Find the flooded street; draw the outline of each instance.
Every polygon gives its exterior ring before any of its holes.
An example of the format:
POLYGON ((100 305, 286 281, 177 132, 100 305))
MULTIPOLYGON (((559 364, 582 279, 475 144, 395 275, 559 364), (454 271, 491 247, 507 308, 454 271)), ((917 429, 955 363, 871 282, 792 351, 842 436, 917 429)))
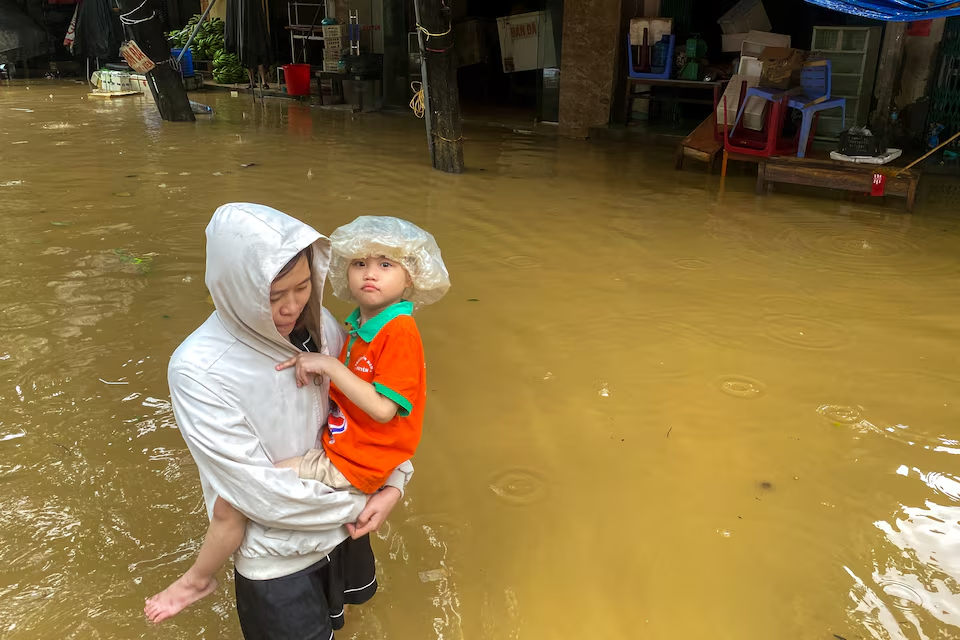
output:
MULTIPOLYGON (((204 228, 216 207, 231 200, 269 204, 327 233, 363 213, 407 217, 436 235, 455 286, 445 299, 417 316, 429 364, 430 400, 413 483, 375 543, 382 589, 370 604, 351 610, 342 638, 362 640, 758 639, 928 639, 960 637, 960 260, 956 194, 935 188, 909 217, 898 199, 888 204, 786 190, 758 199, 746 172, 728 181, 725 197, 699 167, 675 173, 670 149, 623 143, 573 141, 474 127, 465 128, 466 175, 450 176, 430 170, 421 121, 392 115, 349 116, 274 99, 262 107, 223 92, 193 95, 218 112, 191 125, 161 124, 154 107, 138 98, 92 102, 81 84, 33 82, 0 90, 0 639, 240 638, 227 571, 224 589, 157 629, 142 619, 143 601, 188 568, 207 525, 197 471, 172 418, 166 379, 168 356, 213 311, 204 284, 204 228)), ((350 310, 331 296, 328 307, 342 319, 350 310)))

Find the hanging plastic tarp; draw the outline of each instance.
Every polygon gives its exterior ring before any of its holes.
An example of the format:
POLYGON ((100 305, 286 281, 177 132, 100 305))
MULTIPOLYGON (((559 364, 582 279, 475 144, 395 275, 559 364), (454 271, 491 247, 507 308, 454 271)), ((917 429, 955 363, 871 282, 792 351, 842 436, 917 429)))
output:
POLYGON ((22 61, 47 53, 50 49, 49 44, 49 38, 45 30, 26 14, 11 0, 0 0, 0 63, 10 63, 22 61))
POLYGON ((269 66, 272 62, 270 52, 270 40, 264 0, 228 0, 225 27, 225 48, 227 52, 236 54, 244 67, 255 68, 259 65, 269 66))
POLYGON ((805 0, 810 4, 848 14, 876 20, 887 21, 908 22, 954 16, 960 16, 960 2, 955 1, 921 0, 805 0))
POLYGON ((109 0, 84 0, 78 9, 75 39, 75 48, 83 55, 90 58, 99 58, 114 59, 119 57, 119 48, 122 41, 122 31, 119 19, 112 11, 109 0))

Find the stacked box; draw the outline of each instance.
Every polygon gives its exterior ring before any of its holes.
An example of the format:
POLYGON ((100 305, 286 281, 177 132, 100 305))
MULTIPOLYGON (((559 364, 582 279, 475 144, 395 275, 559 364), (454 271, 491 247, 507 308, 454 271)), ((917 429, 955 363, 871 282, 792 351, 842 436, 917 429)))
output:
POLYGON ((761 0, 742 0, 718 20, 721 29, 724 34, 732 34, 745 33, 753 30, 770 32, 772 27, 761 0))
POLYGON ((745 40, 749 40, 751 35, 761 32, 770 32, 772 27, 761 0, 742 0, 718 21, 723 33, 722 42, 722 51, 727 52, 741 51, 745 40))
POLYGON ((343 24, 336 25, 326 25, 322 26, 322 31, 324 39, 329 38, 347 38, 349 34, 349 25, 343 24))
POLYGON ((349 25, 342 24, 338 25, 324 25, 323 30, 324 44, 322 68, 324 72, 335 73, 339 71, 339 63, 345 49, 349 48, 349 25))

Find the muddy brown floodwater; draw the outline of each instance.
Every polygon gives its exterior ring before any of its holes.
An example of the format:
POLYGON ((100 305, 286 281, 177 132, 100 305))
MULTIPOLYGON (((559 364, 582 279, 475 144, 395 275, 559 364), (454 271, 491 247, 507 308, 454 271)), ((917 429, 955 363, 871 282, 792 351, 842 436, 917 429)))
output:
POLYGON ((721 201, 715 180, 696 170, 673 172, 670 150, 620 143, 571 141, 468 126, 465 145, 469 173, 455 178, 428 169, 421 123, 410 117, 330 113, 275 99, 262 107, 226 94, 200 94, 218 113, 193 125, 164 124, 141 98, 91 102, 80 84, 39 82, 0 87, 0 637, 7 639, 239 638, 230 582, 212 597, 156 630, 141 617, 142 602, 186 569, 206 527, 197 472, 172 418, 164 372, 171 352, 212 310, 203 282, 205 226, 216 206, 228 201, 265 202, 328 232, 362 213, 407 217, 436 234, 455 283, 447 298, 418 315, 429 362, 431 397, 414 482, 376 542, 383 589, 371 604, 355 609, 342 636, 355 639, 825 639, 914 639, 960 637, 960 316, 957 199, 953 185, 934 188, 911 217, 892 204, 790 191, 756 199, 747 174, 731 179, 721 201))

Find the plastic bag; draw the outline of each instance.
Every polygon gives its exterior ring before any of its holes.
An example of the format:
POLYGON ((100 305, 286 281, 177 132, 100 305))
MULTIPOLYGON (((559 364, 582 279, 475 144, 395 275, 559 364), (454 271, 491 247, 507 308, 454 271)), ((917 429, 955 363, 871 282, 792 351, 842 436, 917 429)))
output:
POLYGON ((329 277, 335 295, 342 300, 355 302, 349 290, 347 274, 350 261, 371 256, 383 256, 403 265, 411 276, 413 286, 404 297, 418 307, 436 302, 442 298, 451 286, 447 270, 443 262, 439 248, 433 236, 410 222, 393 217, 377 216, 361 216, 352 222, 337 229, 331 235, 332 253, 329 277))

